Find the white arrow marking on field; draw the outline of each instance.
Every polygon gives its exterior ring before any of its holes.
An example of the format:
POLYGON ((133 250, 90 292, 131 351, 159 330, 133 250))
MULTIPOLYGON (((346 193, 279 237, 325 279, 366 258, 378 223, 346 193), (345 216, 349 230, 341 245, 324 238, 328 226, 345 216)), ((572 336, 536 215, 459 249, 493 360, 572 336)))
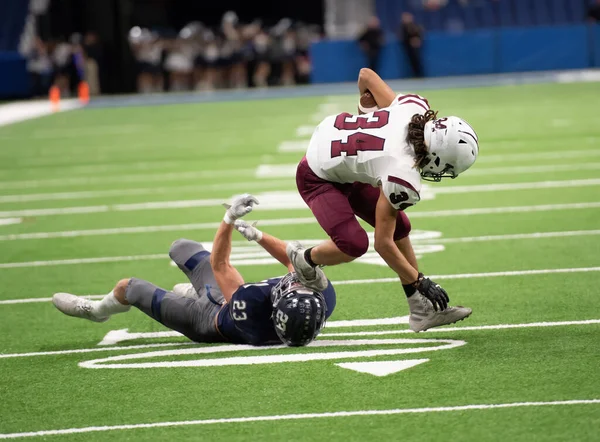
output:
POLYGON ((368 362, 356 362, 342 363, 334 364, 340 367, 362 373, 365 373, 380 377, 386 376, 415 366, 429 361, 429 359, 419 359, 415 360, 384 361, 368 362))
POLYGON ((253 351, 262 351, 288 349, 284 345, 259 347, 247 345, 227 345, 157 351, 141 353, 125 354, 80 362, 79 366, 85 368, 99 369, 164 368, 187 367, 209 367, 243 365, 270 364, 290 362, 304 362, 308 361, 365 358, 437 351, 459 347, 466 344, 464 340, 441 339, 395 339, 335 340, 317 340, 309 344, 306 348, 311 348, 343 346, 369 346, 378 345, 390 346, 393 348, 366 350, 356 350, 332 352, 294 353, 275 354, 254 356, 235 356, 222 358, 171 360, 171 356, 202 355, 217 353, 253 351), (123 362, 144 359, 165 358, 170 359, 153 362, 123 362), (404 346, 425 344, 425 347, 406 347, 404 346))
MULTIPOLYGON (((158 339, 184 336, 177 331, 145 332, 129 333, 127 329, 109 331, 98 345, 103 346, 113 345, 125 341, 140 339, 158 339)), ((368 319, 347 320, 331 321, 327 323, 327 328, 353 327, 366 326, 391 325, 408 324, 409 315, 400 317, 368 319)))

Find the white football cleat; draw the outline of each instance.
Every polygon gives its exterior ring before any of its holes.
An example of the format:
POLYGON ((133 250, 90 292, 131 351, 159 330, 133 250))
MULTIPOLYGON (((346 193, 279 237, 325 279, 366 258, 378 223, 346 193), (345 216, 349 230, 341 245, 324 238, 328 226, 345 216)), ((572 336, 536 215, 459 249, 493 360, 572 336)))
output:
POLYGON ((110 317, 98 317, 93 312, 93 301, 70 294, 66 293, 57 293, 52 296, 52 301, 55 307, 63 313, 69 316, 86 319, 95 322, 106 322, 110 317))
POLYGON ((286 249, 286 254, 292 263, 297 276, 302 284, 317 291, 322 292, 328 287, 328 280, 322 269, 318 267, 313 267, 308 263, 304 257, 305 248, 297 241, 292 241, 287 244, 286 249))
POLYGON ((444 311, 435 311, 432 304, 427 298, 417 291, 416 293, 408 298, 410 314, 409 319, 409 326, 412 331, 417 332, 428 330, 430 328, 451 324, 463 320, 471 315, 472 309, 460 306, 453 307, 449 306, 444 311))
POLYGON ((179 296, 193 298, 198 298, 199 296, 195 289, 191 283, 179 283, 174 286, 172 291, 177 295, 179 296))

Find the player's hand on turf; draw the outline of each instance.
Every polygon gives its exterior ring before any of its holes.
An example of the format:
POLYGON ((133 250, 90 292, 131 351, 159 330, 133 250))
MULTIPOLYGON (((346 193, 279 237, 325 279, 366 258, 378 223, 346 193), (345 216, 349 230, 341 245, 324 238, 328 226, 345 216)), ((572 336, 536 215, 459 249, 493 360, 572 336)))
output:
POLYGON ((448 307, 449 298, 447 293, 441 286, 425 276, 421 273, 419 273, 419 278, 412 284, 416 289, 431 302, 435 310, 444 310, 448 307))
POLYGON ((237 231, 245 238, 249 241, 260 241, 263 235, 260 230, 256 228, 256 223, 249 224, 245 221, 239 219, 234 222, 234 226, 237 231))
POLYGON ((234 197, 231 204, 222 204, 227 210, 224 217, 224 221, 228 224, 232 224, 236 220, 244 216, 252 211, 255 204, 259 204, 258 200, 253 196, 249 194, 245 194, 234 197))

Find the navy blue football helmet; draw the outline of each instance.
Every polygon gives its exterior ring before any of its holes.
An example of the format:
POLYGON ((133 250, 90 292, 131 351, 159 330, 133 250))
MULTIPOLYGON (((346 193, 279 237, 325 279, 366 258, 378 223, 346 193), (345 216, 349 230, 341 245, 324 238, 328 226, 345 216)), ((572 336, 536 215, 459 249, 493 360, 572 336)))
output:
POLYGON ((289 346, 305 346, 314 340, 325 325, 327 308, 323 294, 308 288, 302 285, 294 272, 283 277, 270 293, 273 304, 273 311, 272 318, 276 333, 283 343, 289 346))

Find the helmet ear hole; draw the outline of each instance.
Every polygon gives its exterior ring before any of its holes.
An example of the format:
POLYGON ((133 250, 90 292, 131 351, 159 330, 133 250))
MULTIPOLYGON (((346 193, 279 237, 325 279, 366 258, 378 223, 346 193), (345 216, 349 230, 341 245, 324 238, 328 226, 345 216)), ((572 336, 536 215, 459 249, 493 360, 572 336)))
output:
POLYGON ((438 166, 440 165, 440 161, 441 161, 440 157, 437 157, 434 162, 435 165, 438 166))

